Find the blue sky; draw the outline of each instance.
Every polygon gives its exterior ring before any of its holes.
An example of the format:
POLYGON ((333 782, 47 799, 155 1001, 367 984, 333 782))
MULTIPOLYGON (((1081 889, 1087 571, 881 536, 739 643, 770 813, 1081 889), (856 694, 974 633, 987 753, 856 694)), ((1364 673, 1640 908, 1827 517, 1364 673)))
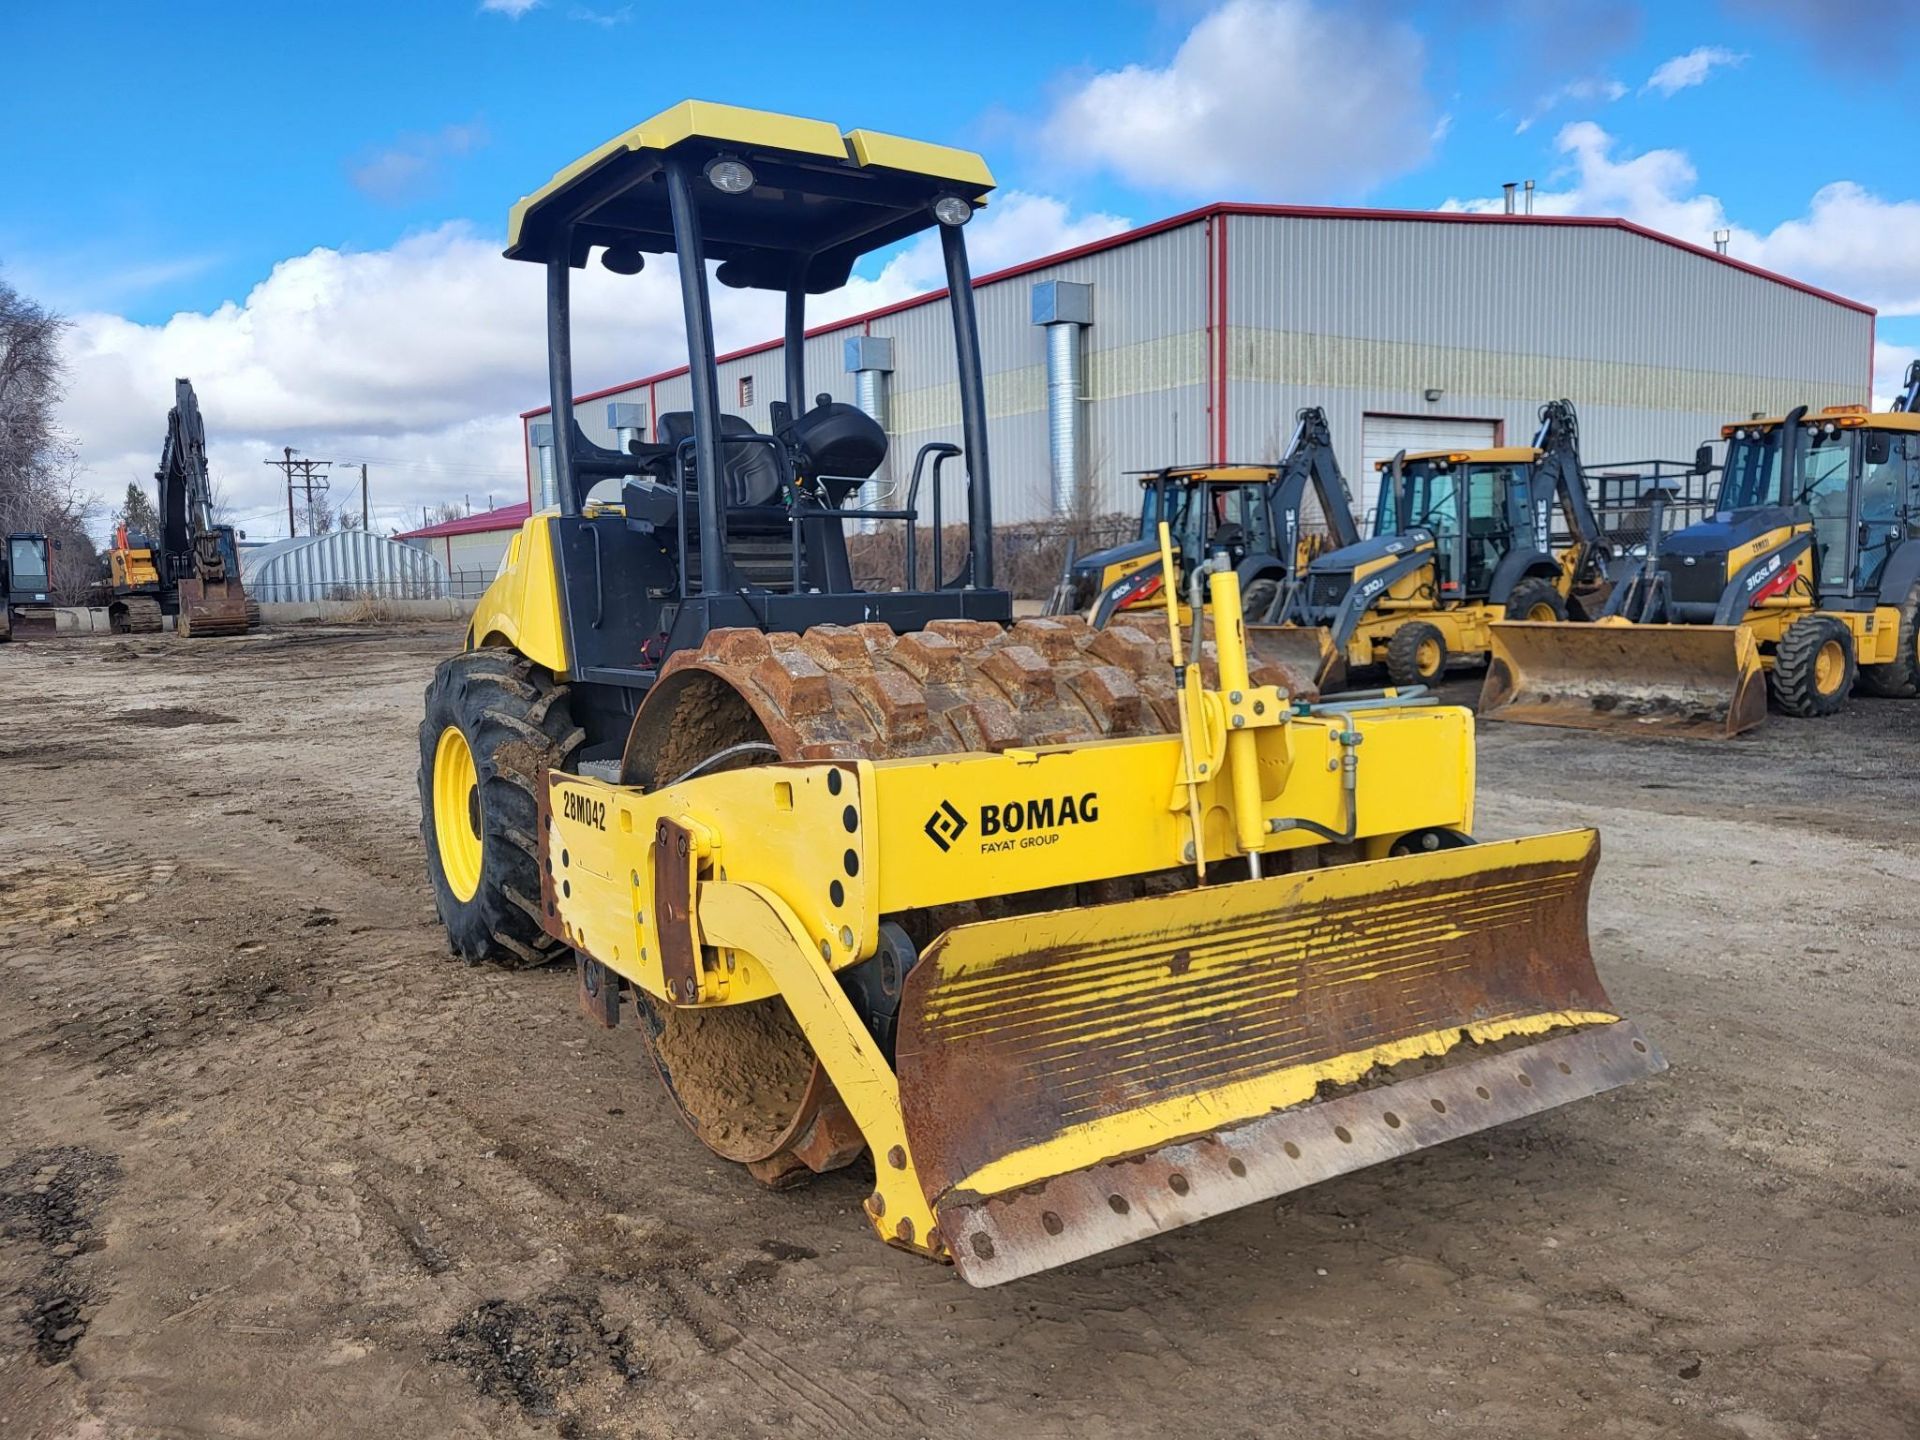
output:
MULTIPOLYGON (((1908 147, 1920 26, 1858 0, 1717 0, 1649 6, 1480 0, 1450 6, 1291 0, 1089 6, 975 0, 961 12, 896 4, 461 3, 10 7, 10 89, 0 101, 0 275, 75 317, 76 396, 67 414, 97 485, 113 492, 157 440, 172 371, 194 374, 242 501, 264 492, 255 457, 280 443, 387 464, 393 493, 430 501, 513 478, 512 435, 499 418, 537 400, 543 384, 521 267, 486 264, 512 200, 576 154, 686 94, 784 109, 983 149, 1010 197, 990 260, 1008 260, 1215 198, 1432 207, 1487 199, 1508 179, 1537 178, 1544 208, 1622 214, 1702 242, 1724 225, 1737 254, 1879 305, 1884 373, 1920 344, 1920 183, 1908 147), (473 343, 467 326, 503 337, 498 357, 473 343), (1842 45, 1863 33, 1880 41, 1870 56, 1842 45)), ((612 380, 671 361, 671 317, 645 317, 645 339, 586 347, 583 380, 612 380)), ((870 274, 874 299, 932 278, 905 262, 870 274)), ((759 338, 761 315, 722 315, 735 340, 759 338)))

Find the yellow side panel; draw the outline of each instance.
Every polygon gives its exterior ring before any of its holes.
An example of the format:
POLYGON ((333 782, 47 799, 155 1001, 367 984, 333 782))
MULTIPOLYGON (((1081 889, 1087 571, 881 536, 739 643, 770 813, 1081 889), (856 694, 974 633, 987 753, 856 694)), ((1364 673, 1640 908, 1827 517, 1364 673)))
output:
MULTIPOLYGON (((875 764, 880 914, 986 896, 1003 895, 1135 874, 1163 867, 1183 854, 1190 832, 1184 790, 1176 786, 1181 757, 1177 736, 1156 742, 1120 741, 1058 749, 875 764)), ((1427 827, 1470 828, 1472 804, 1472 716, 1462 708, 1429 707, 1353 715, 1353 726, 1364 738, 1358 750, 1359 836, 1396 836, 1427 827)), ((1338 831, 1346 820, 1335 723, 1315 719, 1293 721, 1288 738, 1272 730, 1259 731, 1263 813, 1271 818, 1304 818, 1338 831), (1291 739, 1293 764, 1278 764, 1283 739, 1291 739)), ((1205 783, 1200 789, 1208 858, 1218 860, 1235 850, 1230 799, 1225 784, 1205 783)), ((1271 836, 1269 852, 1321 843, 1320 838, 1302 829, 1271 836)))
POLYGON ((532 515, 514 537, 498 573, 477 604, 470 629, 470 649, 504 643, 564 679, 569 666, 552 546, 552 511, 532 515))
POLYGON ((846 141, 856 161, 863 166, 873 166, 948 179, 981 190, 991 189, 996 183, 983 158, 976 153, 862 129, 847 132, 846 141))

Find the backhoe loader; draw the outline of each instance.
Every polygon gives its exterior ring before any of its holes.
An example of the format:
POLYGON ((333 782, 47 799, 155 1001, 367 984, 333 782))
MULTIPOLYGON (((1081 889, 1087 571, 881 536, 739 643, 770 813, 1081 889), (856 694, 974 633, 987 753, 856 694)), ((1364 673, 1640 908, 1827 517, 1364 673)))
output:
MULTIPOLYGON (((516 966, 572 954, 580 1005, 596 1024, 628 1020, 694 1137, 770 1185, 874 1157, 865 1217, 889 1244, 952 1263, 970 1284, 994 1285, 1628 1082, 1664 1066, 1652 1043, 1609 1002, 1592 965, 1585 920, 1598 843, 1590 830, 1472 845, 1472 717, 1423 696, 1320 697, 1281 688, 1247 652, 1238 574, 1218 552, 1194 565, 1186 600, 1212 617, 1209 644, 1169 608, 1096 630, 1075 616, 1016 621, 995 573, 987 411, 965 229, 994 184, 978 155, 883 134, 716 104, 688 101, 634 127, 564 170, 514 207, 506 256, 544 268, 557 505, 527 519, 473 616, 464 651, 437 667, 419 734, 421 827, 431 885, 454 954, 516 966), (848 525, 919 523, 913 509, 856 508, 856 495, 885 458, 886 435, 857 408, 806 397, 806 300, 844 285, 860 257, 932 230, 945 262, 967 550, 955 569, 909 590, 857 591, 846 563, 848 525), (594 445, 575 422, 570 354, 570 277, 595 255, 618 275, 675 256, 689 353, 691 405, 621 451, 594 445), (780 293, 785 308, 784 391, 765 434, 719 408, 708 265, 721 281, 780 293)), ((1163 594, 1180 588, 1167 529, 1158 529, 1163 594)))
MULTIPOLYGON (((1224 550, 1235 565, 1248 618, 1258 619, 1272 607, 1286 578, 1305 565, 1304 504, 1311 489, 1334 548, 1359 542, 1350 491, 1338 467, 1324 410, 1312 406, 1299 411, 1289 451, 1278 465, 1174 466, 1142 474, 1141 534, 1134 540, 1086 555, 1069 565, 1058 604, 1050 604, 1049 613, 1086 614, 1095 628, 1104 628, 1119 614, 1163 607, 1157 529, 1163 520, 1172 531, 1176 563, 1183 580, 1216 550, 1224 550)), ((1182 623, 1191 623, 1190 612, 1182 611, 1182 623)))
POLYGON ((1383 664, 1395 686, 1433 685, 1453 660, 1481 658, 1489 650, 1489 624, 1502 617, 1549 623, 1597 611, 1604 600, 1607 550, 1588 499, 1579 451, 1577 415, 1569 400, 1544 404, 1533 446, 1399 455, 1378 464, 1382 479, 1372 538, 1320 555, 1287 585, 1249 642, 1261 654, 1308 668, 1324 689, 1339 686, 1350 669, 1383 664), (1556 501, 1571 542, 1555 554, 1552 521, 1556 501))
POLYGON ((1650 541, 1645 558, 1626 566, 1599 624, 1558 629, 1521 624, 1494 626, 1494 654, 1480 704, 1481 715, 1529 723, 1709 738, 1729 738, 1763 723, 1768 699, 1790 716, 1819 717, 1838 712, 1855 683, 1872 695, 1909 698, 1920 693, 1920 362, 1915 362, 1892 412, 1876 413, 1852 404, 1727 425, 1722 433, 1728 447, 1715 512, 1708 520, 1650 541))

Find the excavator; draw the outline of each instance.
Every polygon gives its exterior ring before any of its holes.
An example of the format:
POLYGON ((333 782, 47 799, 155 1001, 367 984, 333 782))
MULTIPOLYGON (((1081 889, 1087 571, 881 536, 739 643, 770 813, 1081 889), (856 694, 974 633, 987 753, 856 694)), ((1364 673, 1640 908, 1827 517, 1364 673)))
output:
POLYGON ((1335 548, 1359 543, 1350 491, 1338 467, 1324 410, 1310 406, 1297 413, 1295 433, 1280 465, 1174 466, 1143 474, 1140 535, 1134 540, 1089 554, 1073 562, 1047 613, 1086 613, 1096 628, 1106 627, 1118 615, 1163 604, 1157 528, 1164 519, 1173 534, 1176 562, 1184 582, 1194 566, 1220 549, 1234 562, 1248 618, 1259 618, 1272 606, 1286 577, 1304 565, 1303 505, 1311 488, 1335 548))
POLYGON ((16 532, 4 536, 4 550, 0 552, 0 642, 12 638, 54 634, 56 627, 52 593, 51 544, 48 535, 35 532, 16 532))
POLYGON ((1482 716, 1525 723, 1698 738, 1731 738, 1763 723, 1770 699, 1786 715, 1811 718, 1836 714, 1856 685, 1870 695, 1899 698, 1920 696, 1920 362, 1912 364, 1890 412, 1846 404, 1729 424, 1721 432, 1727 448, 1715 511, 1707 520, 1649 541, 1644 558, 1617 582, 1599 624, 1556 629, 1516 623, 1493 626, 1493 654, 1480 704, 1482 716))
POLYGON ((451 952, 464 962, 522 966, 571 956, 578 1002, 592 1024, 630 1025, 695 1140, 775 1187, 874 1157, 865 1221, 889 1245, 951 1264, 969 1284, 995 1285, 1627 1083, 1664 1068, 1657 1048, 1605 995, 1587 939, 1586 907, 1599 851, 1591 830, 1472 844, 1473 717, 1424 695, 1323 696, 1282 686, 1247 648, 1239 573, 1220 550, 1193 563, 1186 598, 1212 629, 1181 623, 1170 526, 1157 527, 1164 606, 1095 628, 1076 616, 1017 619, 996 574, 988 414, 966 229, 995 185, 981 156, 941 144, 691 100, 641 122, 565 168, 513 207, 506 257, 544 271, 556 504, 527 518, 472 617, 463 649, 435 669, 419 730, 419 798, 426 869, 451 952), (966 552, 953 569, 901 590, 857 590, 846 559, 849 526, 918 523, 912 508, 860 508, 860 488, 886 458, 887 436, 863 411, 807 392, 808 300, 844 287, 863 255, 935 234, 949 291, 936 316, 951 343, 966 552), (590 441, 575 417, 571 354, 572 275, 590 262, 629 276, 661 254, 677 260, 692 404, 616 450, 590 441), (782 297, 784 390, 764 433, 720 408, 709 278, 782 297))
POLYGON ((1543 404, 1532 446, 1398 455, 1379 464, 1382 479, 1372 538, 1324 553, 1288 584, 1252 635, 1258 652, 1307 668, 1324 688, 1338 687, 1350 669, 1383 664, 1395 686, 1433 686, 1452 661, 1486 655, 1490 622, 1503 617, 1550 623, 1598 611, 1604 601, 1608 551, 1587 495, 1574 406, 1564 399, 1543 404), (1552 514, 1556 503, 1571 540, 1555 554, 1552 514))
POLYGON ((214 521, 211 485, 207 467, 205 431, 195 393, 189 379, 176 379, 176 397, 155 478, 161 534, 152 537, 119 525, 96 601, 108 610, 111 628, 118 633, 156 632, 163 628, 163 615, 176 616, 176 632, 184 636, 239 635, 252 628, 254 611, 245 595, 234 530, 214 521))

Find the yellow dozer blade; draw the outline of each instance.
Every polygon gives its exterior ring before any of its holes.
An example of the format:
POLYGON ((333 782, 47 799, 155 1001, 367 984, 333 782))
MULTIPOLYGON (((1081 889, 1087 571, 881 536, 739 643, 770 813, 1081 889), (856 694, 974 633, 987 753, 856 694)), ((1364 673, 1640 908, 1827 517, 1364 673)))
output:
POLYGON ((1624 1084, 1665 1067, 1639 1029, 1616 1015, 1592 967, 1585 912, 1599 845, 1592 831, 1575 831, 1207 887, 1164 896, 959 926, 938 937, 906 979, 896 1057, 901 1114, 920 1179, 959 1272, 975 1286, 1001 1283, 1624 1084))
POLYGON ((1319 692, 1328 693, 1342 688, 1346 682, 1347 667, 1344 656, 1336 649, 1330 629, 1320 626, 1250 624, 1245 627, 1246 645, 1251 660, 1280 666, 1292 673, 1312 677, 1314 686, 1319 692))
POLYGON ((1637 625, 1615 620, 1589 624, 1498 622, 1491 625, 1491 656, 1477 714, 1482 718, 1583 729, 1727 739, 1762 724, 1766 713, 1766 686, 1757 644, 1746 626, 1637 625))

